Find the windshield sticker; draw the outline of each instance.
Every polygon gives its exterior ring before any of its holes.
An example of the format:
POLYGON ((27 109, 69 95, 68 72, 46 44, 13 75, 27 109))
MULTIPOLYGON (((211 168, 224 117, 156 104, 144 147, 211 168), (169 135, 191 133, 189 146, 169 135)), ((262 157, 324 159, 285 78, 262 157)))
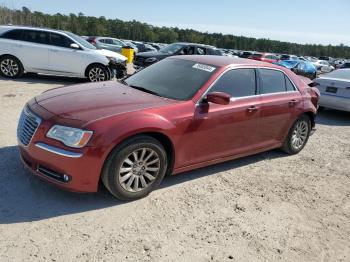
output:
POLYGON ((209 72, 213 72, 216 68, 214 67, 202 64, 198 64, 198 63, 192 66, 194 67, 191 68, 194 68, 202 70, 209 72))

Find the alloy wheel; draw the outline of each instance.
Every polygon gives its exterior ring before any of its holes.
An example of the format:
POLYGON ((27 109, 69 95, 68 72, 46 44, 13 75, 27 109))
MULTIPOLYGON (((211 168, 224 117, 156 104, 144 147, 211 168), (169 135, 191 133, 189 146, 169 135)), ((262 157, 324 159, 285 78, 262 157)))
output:
POLYGON ((138 192, 150 186, 154 181, 159 173, 160 169, 160 159, 156 151, 152 149, 144 147, 145 148, 138 149, 134 151, 125 158, 120 167, 118 176, 120 185, 122 186, 122 188, 129 192, 138 192))
POLYGON ((0 69, 2 73, 6 76, 11 77, 15 77, 19 72, 19 66, 16 61, 13 60, 9 58, 5 58, 7 59, 2 60, 0 65, 0 69))
POLYGON ((295 127, 292 134, 292 139, 291 143, 292 147, 296 150, 298 150, 304 146, 307 140, 309 130, 308 123, 305 121, 300 121, 295 127))
POLYGON ((98 67, 93 67, 89 72, 89 78, 91 82, 96 82, 105 81, 106 79, 106 74, 104 70, 102 68, 98 67))

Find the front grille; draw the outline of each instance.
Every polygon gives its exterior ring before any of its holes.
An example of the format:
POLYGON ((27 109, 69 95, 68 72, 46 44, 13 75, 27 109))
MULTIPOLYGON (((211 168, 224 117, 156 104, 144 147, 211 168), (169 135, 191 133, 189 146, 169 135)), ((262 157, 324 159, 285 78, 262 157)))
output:
POLYGON ((28 146, 35 132, 39 126, 42 120, 31 112, 29 110, 26 106, 22 112, 19 121, 17 129, 17 135, 19 142, 25 146, 28 146))

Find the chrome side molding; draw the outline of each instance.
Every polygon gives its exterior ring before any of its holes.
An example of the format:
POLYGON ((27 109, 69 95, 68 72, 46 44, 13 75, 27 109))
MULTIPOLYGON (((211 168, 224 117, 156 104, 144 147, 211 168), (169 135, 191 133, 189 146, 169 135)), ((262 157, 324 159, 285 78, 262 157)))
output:
POLYGON ((53 146, 43 143, 39 143, 41 142, 37 143, 36 142, 35 146, 46 151, 62 156, 72 158, 79 158, 83 156, 83 154, 81 153, 74 152, 66 150, 53 146))

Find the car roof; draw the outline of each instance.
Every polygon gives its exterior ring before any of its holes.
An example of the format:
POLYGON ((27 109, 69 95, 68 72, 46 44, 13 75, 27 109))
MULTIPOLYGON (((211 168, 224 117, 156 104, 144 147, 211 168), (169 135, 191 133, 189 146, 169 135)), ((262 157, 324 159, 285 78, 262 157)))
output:
POLYGON ((44 31, 54 32, 57 33, 57 32, 67 34, 68 32, 63 30, 59 30, 48 28, 39 27, 25 26, 7 25, 1 25, 0 27, 0 31, 3 32, 10 30, 19 29, 28 29, 44 31))
POLYGON ((279 66, 274 65, 270 63, 253 60, 249 59, 239 58, 230 57, 226 56, 204 55, 182 55, 180 56, 173 56, 168 58, 173 59, 180 59, 192 61, 200 63, 207 64, 220 67, 233 66, 254 66, 259 67, 259 66, 275 68, 281 69, 281 67, 279 66))
POLYGON ((172 44, 176 44, 187 45, 192 45, 197 46, 209 48, 217 48, 214 46, 208 45, 196 43, 182 42, 176 42, 172 44))

